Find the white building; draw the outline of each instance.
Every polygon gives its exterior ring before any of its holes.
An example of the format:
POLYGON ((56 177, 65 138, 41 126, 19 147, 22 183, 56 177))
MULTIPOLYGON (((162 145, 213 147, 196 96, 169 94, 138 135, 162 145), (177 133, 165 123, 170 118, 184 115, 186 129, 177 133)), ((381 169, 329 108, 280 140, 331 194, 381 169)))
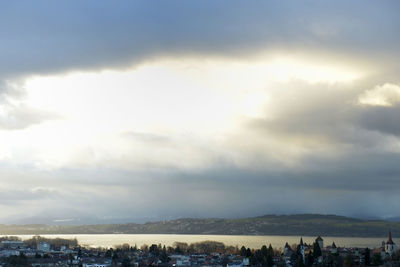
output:
POLYGON ((6 249, 19 249, 24 247, 25 246, 23 242, 24 241, 15 241, 9 240, 5 240, 1 242, 1 248, 6 249))
POLYGON ((37 250, 45 252, 49 252, 50 250, 50 244, 45 242, 41 242, 37 244, 37 250))

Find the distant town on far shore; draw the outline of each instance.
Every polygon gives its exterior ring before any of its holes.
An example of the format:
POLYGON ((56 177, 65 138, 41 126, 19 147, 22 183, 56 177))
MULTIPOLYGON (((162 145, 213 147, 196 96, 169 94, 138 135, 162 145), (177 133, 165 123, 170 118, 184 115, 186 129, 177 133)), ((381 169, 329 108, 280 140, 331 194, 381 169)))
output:
POLYGON ((298 214, 296 215, 269 215, 247 218, 228 219, 218 218, 206 218, 202 219, 194 218, 185 218, 166 221, 150 222, 142 224, 133 223, 115 224, 71 225, 20 225, 16 224, 10 225, 0 225, 0 234, 9 235, 30 234, 28 235, 42 234, 196 234, 219 235, 282 235, 305 236, 316 236, 323 232, 326 236, 349 237, 383 237, 387 235, 387 229, 391 229, 394 234, 400 234, 400 222, 380 220, 365 220, 334 215, 308 214, 298 214))

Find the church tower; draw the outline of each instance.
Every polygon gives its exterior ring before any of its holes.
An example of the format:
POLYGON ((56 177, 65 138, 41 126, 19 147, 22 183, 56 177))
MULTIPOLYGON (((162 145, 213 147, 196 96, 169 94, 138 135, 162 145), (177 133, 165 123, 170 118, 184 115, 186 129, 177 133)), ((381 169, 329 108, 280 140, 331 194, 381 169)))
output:
POLYGON ((391 256, 394 252, 396 249, 396 245, 393 241, 392 238, 391 231, 389 231, 388 241, 386 242, 385 247, 385 252, 391 256))
POLYGON ((305 263, 305 247, 301 236, 300 243, 300 247, 299 245, 301 256, 302 254, 303 263, 305 263))
POLYGON ((320 235, 316 238, 316 241, 318 244, 321 250, 323 249, 323 240, 320 235))

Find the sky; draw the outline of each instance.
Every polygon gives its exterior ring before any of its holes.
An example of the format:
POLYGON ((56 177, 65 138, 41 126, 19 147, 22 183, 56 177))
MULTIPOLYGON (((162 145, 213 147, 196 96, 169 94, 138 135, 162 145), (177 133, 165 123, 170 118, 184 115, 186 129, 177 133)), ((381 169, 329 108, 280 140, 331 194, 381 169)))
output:
POLYGON ((383 218, 400 216, 400 28, 400 1, 322 1, 312 0, 290 1, 240 1, 234 0, 172 1, 50 1, 5 1, 0 4, 0 208, 0 223, 68 223, 141 222, 188 217, 208 217, 233 218, 274 214, 314 213, 383 218))

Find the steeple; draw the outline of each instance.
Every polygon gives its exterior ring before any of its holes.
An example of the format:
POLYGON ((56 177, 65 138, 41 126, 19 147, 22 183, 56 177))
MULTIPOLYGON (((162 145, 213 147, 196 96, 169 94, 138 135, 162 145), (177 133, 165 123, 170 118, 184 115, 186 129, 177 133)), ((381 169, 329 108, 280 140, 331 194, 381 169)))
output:
POLYGON ((300 245, 300 246, 304 246, 303 241, 301 236, 300 245))
POLYGON ((392 239, 391 231, 389 231, 388 239, 385 245, 385 252, 389 254, 390 256, 397 250, 397 246, 395 244, 392 239))
POLYGON ((394 244, 393 240, 392 239, 391 231, 389 230, 388 242, 387 240, 386 244, 394 244))

